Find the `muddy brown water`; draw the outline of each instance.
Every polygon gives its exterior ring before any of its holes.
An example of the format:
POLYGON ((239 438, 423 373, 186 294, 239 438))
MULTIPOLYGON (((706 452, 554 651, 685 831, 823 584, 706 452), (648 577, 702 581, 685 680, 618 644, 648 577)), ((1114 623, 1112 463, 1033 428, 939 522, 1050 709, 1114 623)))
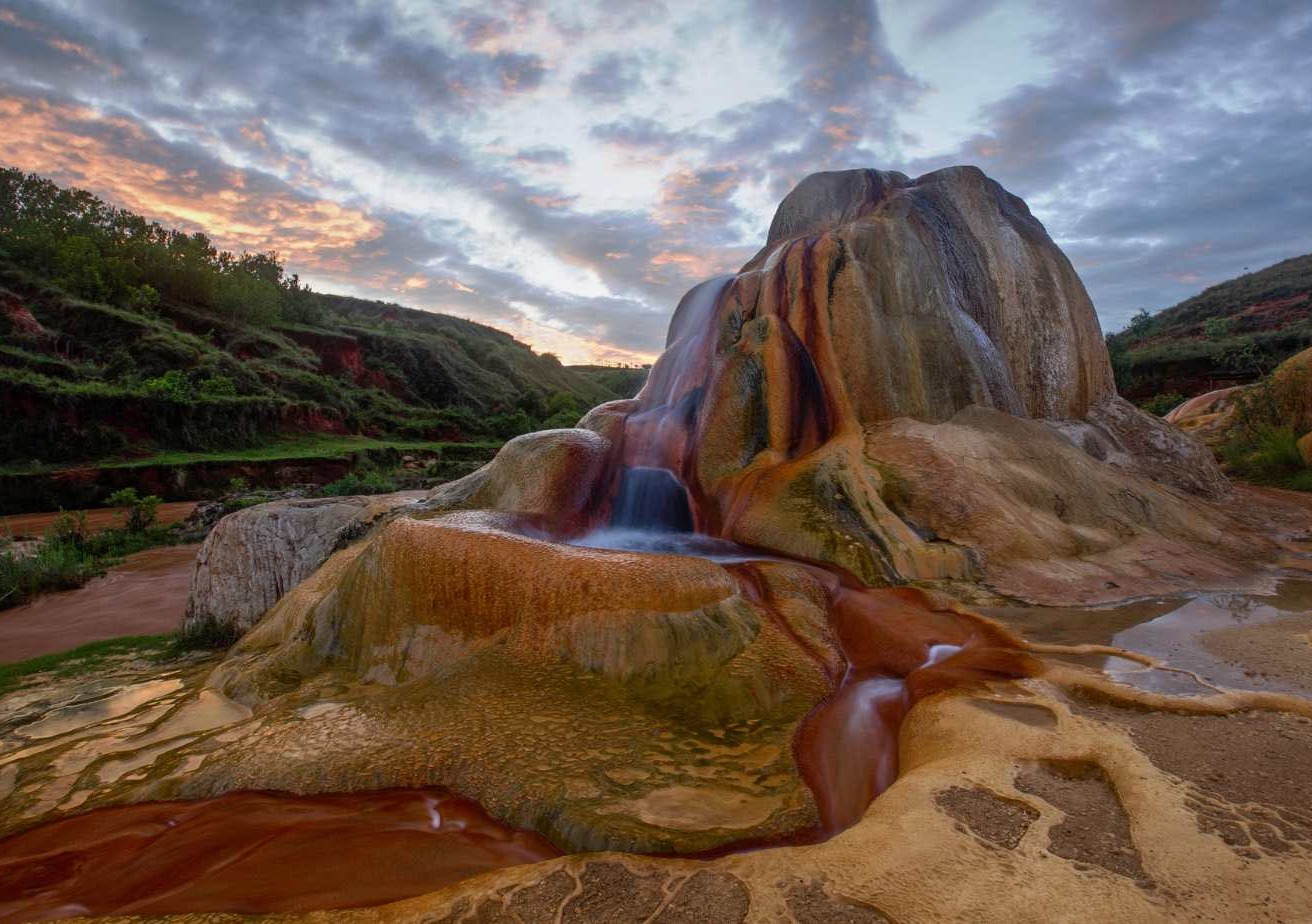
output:
MULTIPOLYGON (((18 539, 41 539, 46 530, 64 511, 48 511, 46 512, 0 516, 0 537, 18 539)), ((94 532, 121 526, 123 521, 123 508, 95 508, 73 512, 85 514, 88 528, 94 532)), ((159 504, 155 521, 160 525, 168 525, 185 520, 199 504, 195 501, 179 501, 159 504)))
POLYGON ((122 564, 78 589, 47 594, 20 606, 0 611, 0 663, 12 663, 47 654, 65 651, 90 642, 126 636, 166 634, 180 630, 198 544, 152 548, 127 557, 122 564))
POLYGON ((0 841, 0 922, 9 923, 81 915, 211 912, 293 912, 369 905, 426 893, 479 873, 556 856, 560 853, 539 835, 512 830, 491 820, 477 805, 441 789, 396 790, 304 797, 245 792, 194 802, 150 803, 95 811, 48 824, 0 841))

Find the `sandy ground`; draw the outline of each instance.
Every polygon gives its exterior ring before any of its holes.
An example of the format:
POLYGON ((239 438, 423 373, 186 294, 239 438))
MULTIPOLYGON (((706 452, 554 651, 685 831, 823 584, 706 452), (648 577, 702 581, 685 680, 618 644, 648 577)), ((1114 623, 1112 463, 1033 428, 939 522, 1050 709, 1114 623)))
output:
MULTIPOLYGON (((42 537, 47 527, 62 514, 60 510, 46 512, 0 516, 0 536, 16 539, 38 539, 42 537)), ((93 508, 81 512, 86 514, 88 527, 94 532, 122 525, 122 508, 93 508)), ((160 504, 156 521, 159 525, 167 525, 185 520, 199 503, 195 501, 179 501, 160 504)))
POLYGON ((153 548, 130 556, 107 574, 73 590, 44 595, 24 605, 0 612, 0 663, 16 662, 41 655, 68 650, 89 642, 124 636, 162 634, 178 631, 181 625, 198 544, 153 548))

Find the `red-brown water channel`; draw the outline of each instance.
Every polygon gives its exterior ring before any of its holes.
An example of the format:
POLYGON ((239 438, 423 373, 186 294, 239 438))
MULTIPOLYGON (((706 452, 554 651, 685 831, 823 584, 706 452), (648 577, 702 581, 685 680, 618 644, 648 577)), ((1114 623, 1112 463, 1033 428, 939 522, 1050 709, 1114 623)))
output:
POLYGON ((226 911, 241 913, 308 911, 376 904, 425 893, 482 872, 557 856, 560 852, 538 835, 510 830, 492 820, 475 804, 441 789, 376 791, 307 797, 245 792, 200 801, 152 803, 100 810, 43 825, 0 842, 0 922, 36 921, 76 915, 143 914, 226 911))
MULTIPOLYGON (((156 803, 98 811, 44 825, 0 842, 0 922, 79 913, 214 911, 291 911, 373 904, 431 891, 474 873, 554 856, 556 849, 535 835, 508 830, 456 796, 430 790, 304 797, 241 793, 198 802, 156 803)), ((821 829, 795 833, 796 840, 814 840, 853 825, 897 776, 897 738, 902 719, 917 700, 934 692, 978 681, 1032 674, 1039 666, 1014 636, 989 620, 957 610, 913 588, 869 589, 837 567, 785 560, 815 578, 828 601, 829 620, 846 663, 827 667, 834 692, 802 722, 793 747, 799 770, 816 798, 821 829)), ((714 538, 736 499, 690 497, 687 486, 694 482, 690 451, 715 328, 711 318, 728 284, 722 280, 693 289, 676 315, 675 328, 684 332, 658 364, 621 437, 610 491, 598 513, 608 528, 571 539, 581 545, 663 551, 712 557, 730 569, 742 593, 791 634, 771 595, 760 554, 714 538)), ((800 382, 789 456, 806 454, 826 439, 831 428, 830 400, 800 340, 792 357, 800 382)))

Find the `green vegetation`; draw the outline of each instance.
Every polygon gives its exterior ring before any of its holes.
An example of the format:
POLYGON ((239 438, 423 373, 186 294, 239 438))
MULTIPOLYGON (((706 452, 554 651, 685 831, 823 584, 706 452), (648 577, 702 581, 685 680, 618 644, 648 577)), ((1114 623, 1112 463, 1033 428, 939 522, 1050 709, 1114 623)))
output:
POLYGON ((1155 394, 1176 392, 1191 396, 1213 387, 1255 379, 1271 371, 1279 362, 1312 344, 1312 255, 1297 257, 1220 284, 1170 308, 1151 314, 1144 309, 1136 313, 1123 331, 1108 336, 1107 343, 1119 391, 1139 400, 1155 394))
POLYGON ((1184 397, 1178 393, 1167 393, 1154 396, 1140 403, 1139 407, 1149 413, 1159 417, 1164 416, 1185 401, 1184 397))
MULTIPOLYGON (((111 457, 92 460, 95 467, 105 469, 124 469, 216 463, 233 463, 281 460, 286 461, 345 458, 378 452, 442 451, 456 447, 467 447, 471 450, 491 450, 500 446, 500 440, 460 441, 391 440, 362 436, 342 436, 322 434, 298 434, 241 449, 208 451, 166 451, 127 460, 111 457)), ((54 472, 65 469, 69 466, 54 464, 0 466, 0 475, 23 475, 54 472)))
POLYGON ((89 643, 65 652, 41 656, 16 663, 0 665, 0 696, 22 686, 23 681, 32 675, 49 673, 57 677, 70 677, 93 673, 100 670, 112 659, 135 656, 164 661, 176 656, 182 650, 176 635, 159 635, 155 636, 131 636, 89 643))
POLYGON ((129 487, 113 492, 107 500, 107 506, 124 509, 124 531, 128 534, 142 534, 154 524, 161 498, 153 495, 141 497, 135 488, 129 487))
POLYGON ((27 552, 18 549, 6 538, 0 545, 0 609, 16 606, 44 592, 76 588, 105 572, 125 556, 156 546, 172 544, 178 540, 178 528, 154 526, 154 521, 160 498, 156 496, 141 497, 130 487, 111 496, 112 506, 124 506, 122 527, 93 533, 88 530, 85 513, 65 512, 47 528, 44 540, 27 552))
POLYGON ((1307 367, 1295 360, 1240 393, 1236 398, 1225 442, 1218 448, 1221 460, 1230 475, 1252 482, 1299 490, 1312 490, 1312 469, 1307 466, 1298 448, 1299 436, 1312 428, 1312 408, 1308 408, 1307 367))
POLYGON ((594 405, 635 393, 646 373, 644 369, 564 366, 551 354, 540 355, 502 331, 461 319, 380 302, 313 293, 285 270, 276 253, 236 254, 219 249, 203 234, 168 229, 101 201, 85 191, 62 188, 40 177, 0 167, 0 408, 7 424, 0 432, 0 469, 34 471, 112 460, 126 465, 182 453, 205 458, 285 446, 289 435, 325 435, 414 444, 502 441, 546 424, 560 425, 594 405))
POLYGON ((268 324, 287 316, 301 316, 303 303, 313 303, 312 294, 301 287, 296 276, 286 276, 276 253, 235 254, 217 249, 206 235, 165 228, 125 210, 114 208, 84 190, 65 189, 44 178, 11 169, 0 169, 0 233, 6 256, 78 298, 120 305, 145 314, 165 300, 175 300, 212 310, 229 319, 268 324))
POLYGON ((398 490, 399 486, 394 476, 376 469, 366 469, 361 471, 354 471, 340 479, 325 485, 319 490, 323 496, 342 496, 389 493, 398 490))

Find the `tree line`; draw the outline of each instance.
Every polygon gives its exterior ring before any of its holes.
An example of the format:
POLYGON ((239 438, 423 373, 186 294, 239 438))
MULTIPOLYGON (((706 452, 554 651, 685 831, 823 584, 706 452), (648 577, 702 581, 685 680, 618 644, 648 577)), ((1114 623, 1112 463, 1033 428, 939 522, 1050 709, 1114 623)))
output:
POLYGON ((111 206, 85 190, 61 187, 46 178, 11 168, 0 168, 0 255, 84 299, 115 304, 132 310, 151 311, 164 299, 206 308, 233 320, 265 325, 280 321, 321 323, 325 309, 295 274, 288 274, 275 251, 237 254, 218 248, 203 232, 188 233, 150 221, 127 210, 111 206))

